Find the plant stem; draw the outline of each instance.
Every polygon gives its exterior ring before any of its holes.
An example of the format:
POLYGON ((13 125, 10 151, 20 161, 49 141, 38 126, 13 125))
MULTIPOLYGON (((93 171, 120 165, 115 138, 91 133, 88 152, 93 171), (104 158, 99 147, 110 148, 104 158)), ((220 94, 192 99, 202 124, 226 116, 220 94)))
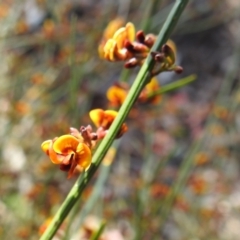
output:
MULTIPOLYGON (((93 190, 90 196, 82 208, 80 213, 78 213, 78 217, 75 222, 71 228, 73 232, 80 228, 85 218, 93 208, 96 203, 98 200, 105 186, 105 184, 109 175, 112 163, 108 164, 104 163, 100 165, 98 178, 95 183, 94 186, 93 190)), ((110 149, 108 150, 112 152, 108 157, 108 153, 104 158, 109 157, 108 158, 111 163, 114 159, 116 155, 117 150, 121 140, 120 138, 120 141, 114 141, 114 142, 110 149)))
MULTIPOLYGON (((149 73, 153 66, 154 61, 150 53, 140 70, 131 88, 125 101, 119 111, 119 113, 110 128, 108 133, 99 146, 95 153, 93 157, 92 164, 89 170, 81 175, 73 186, 65 200, 55 215, 52 221, 40 239, 41 240, 49 240, 53 237, 64 220, 78 199, 81 195, 84 189, 91 179, 98 168, 107 151, 110 147, 114 140, 117 133, 125 120, 133 105, 140 93, 143 88, 149 80, 150 76, 149 73)), ((157 51, 167 41, 177 22, 180 16, 188 2, 188 0, 177 0, 174 5, 165 22, 161 30, 151 51, 157 51)))
POLYGON ((149 97, 153 97, 157 95, 172 91, 173 91, 190 83, 194 81, 195 81, 197 76, 193 74, 191 75, 190 75, 182 79, 176 81, 172 83, 170 83, 166 85, 161 87, 159 90, 152 93, 147 96, 149 97))

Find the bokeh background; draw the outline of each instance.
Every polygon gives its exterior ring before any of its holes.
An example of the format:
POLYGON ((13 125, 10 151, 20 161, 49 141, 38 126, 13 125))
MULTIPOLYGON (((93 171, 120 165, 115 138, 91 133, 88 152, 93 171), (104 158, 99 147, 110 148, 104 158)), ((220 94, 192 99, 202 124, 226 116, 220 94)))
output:
MULTIPOLYGON (((127 120, 129 130, 114 146, 114 160, 110 166, 102 166, 57 234, 55 239, 89 239, 88 235, 104 220, 106 225, 102 239, 141 239, 198 240, 202 239, 217 240, 238 240, 240 235, 240 93, 239 84, 240 70, 240 2, 236 0, 194 0, 189 3, 171 37, 177 47, 177 63, 185 69, 181 76, 174 73, 162 73, 157 78, 162 86, 196 73, 197 79, 187 86, 163 95, 160 103, 153 106, 136 106, 127 120)), ((126 76, 121 63, 110 63, 98 57, 98 46, 107 23, 120 16, 125 22, 132 21, 138 29, 145 28, 147 32, 158 33, 174 2, 165 0, 157 1, 140 0, 63 1, 27 0, 23 1, 1 0, 0 7, 0 155, 0 239, 38 239, 47 222, 55 213, 76 180, 77 175, 68 180, 65 173, 58 169, 41 150, 40 146, 43 141, 69 132, 69 128, 90 124, 88 113, 93 108, 108 108, 106 90, 115 82, 126 76), (154 4, 153 9, 149 8, 149 4, 154 4)), ((135 69, 126 73, 129 84, 133 81, 139 69, 135 69)))

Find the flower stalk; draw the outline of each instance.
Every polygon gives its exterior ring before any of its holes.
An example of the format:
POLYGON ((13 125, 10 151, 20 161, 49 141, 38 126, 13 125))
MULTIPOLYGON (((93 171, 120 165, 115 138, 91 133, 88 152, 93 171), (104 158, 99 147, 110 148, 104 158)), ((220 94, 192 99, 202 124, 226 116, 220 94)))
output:
MULTIPOLYGON (((65 200, 55 215, 52 221, 44 233, 39 240, 48 240, 52 239, 55 234, 70 211, 78 199, 98 168, 102 161, 106 153, 111 146, 118 132, 136 100, 144 87, 150 79, 150 73, 154 64, 154 60, 150 53, 141 68, 129 92, 125 101, 119 111, 119 113, 111 126, 107 135, 106 135, 96 151, 93 156, 92 164, 88 171, 80 175, 76 182, 73 186, 65 200)), ((165 22, 151 50, 152 51, 156 51, 162 47, 164 43, 168 40, 170 35, 177 23, 180 16, 187 4, 189 0, 177 0, 174 5, 165 22)))

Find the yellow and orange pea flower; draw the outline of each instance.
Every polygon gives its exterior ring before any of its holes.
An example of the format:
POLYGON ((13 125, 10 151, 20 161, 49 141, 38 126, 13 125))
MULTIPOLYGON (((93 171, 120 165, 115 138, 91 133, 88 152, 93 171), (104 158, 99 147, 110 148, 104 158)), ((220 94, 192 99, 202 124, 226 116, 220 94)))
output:
POLYGON ((126 98, 127 94, 129 90, 129 85, 127 83, 123 83, 121 82, 115 84, 108 89, 106 93, 106 96, 109 101, 111 106, 116 107, 118 107, 122 105, 126 98))
POLYGON ((77 138, 69 134, 68 135, 64 135, 54 139, 43 142, 41 146, 43 151, 49 156, 52 163, 60 165, 60 169, 64 171, 68 171, 68 178, 72 177, 73 174, 76 167, 80 167, 83 170, 87 169, 91 164, 91 162, 92 156, 90 147, 85 143, 82 137, 77 138))
MULTIPOLYGON (((75 169, 77 169, 81 171, 86 170, 90 167, 92 158, 92 154, 91 150, 95 145, 97 141, 105 137, 107 133, 109 128, 117 115, 117 111, 109 110, 95 109, 90 112, 90 117, 94 123, 98 128, 96 132, 93 132, 91 125, 86 126, 81 126, 79 131, 74 128, 70 128, 70 134, 63 135, 55 138, 51 140, 44 141, 41 146, 42 150, 48 155, 52 163, 59 165, 61 170, 68 172, 68 178, 72 177, 75 169)), ((117 138, 127 131, 127 126, 124 122, 116 137, 117 138)))
MULTIPOLYGON (((140 103, 145 103, 158 104, 161 100, 162 96, 159 94, 157 94, 157 92, 160 88, 160 86, 156 77, 155 77, 151 79, 151 80, 145 87, 142 91, 137 101, 140 103)), ((119 82, 121 83, 117 83, 109 88, 107 91, 106 95, 108 100, 109 100, 111 106, 116 107, 117 107, 121 106, 126 98, 127 94, 129 90, 129 86, 128 84, 119 82)))
POLYGON ((100 44, 98 48, 99 56, 102 58, 104 58, 104 50, 103 50, 106 43, 109 39, 113 37, 114 33, 121 27, 124 25, 124 21, 123 19, 118 17, 119 18, 116 18, 109 23, 104 31, 100 44))
MULTIPOLYGON (((149 50, 148 46, 142 43, 135 41, 135 36, 136 34, 135 27, 132 22, 128 22, 125 26, 118 29, 116 29, 115 33, 109 38, 104 41, 106 42, 101 42, 100 46, 99 47, 100 51, 99 52, 101 57, 113 62, 116 61, 125 61, 129 60, 130 62, 127 64, 133 65, 142 64, 142 60, 146 58, 148 54, 149 50)), ((132 67, 134 66, 130 66, 128 67, 132 67)))
MULTIPOLYGON (((100 139, 104 137, 107 134, 108 130, 119 112, 112 110, 105 110, 105 111, 101 109, 93 109, 95 110, 91 110, 89 114, 91 119, 95 125, 98 129, 97 132, 99 140, 100 139)), ((116 137, 117 138, 121 137, 128 129, 126 123, 123 123, 116 137)))

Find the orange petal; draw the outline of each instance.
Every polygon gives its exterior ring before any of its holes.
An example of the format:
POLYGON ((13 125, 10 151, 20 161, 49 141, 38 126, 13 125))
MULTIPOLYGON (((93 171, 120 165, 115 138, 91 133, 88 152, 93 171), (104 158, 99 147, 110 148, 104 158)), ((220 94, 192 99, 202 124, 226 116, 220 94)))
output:
POLYGON ((145 101, 153 104, 157 104, 161 101, 162 97, 162 95, 160 94, 156 95, 151 97, 151 93, 152 94, 156 91, 160 89, 160 86, 156 77, 155 77, 151 79, 150 83, 148 83, 144 89, 147 97, 147 99, 145 99, 145 101))
POLYGON ((113 37, 114 40, 116 41, 118 49, 122 49, 124 46, 124 41, 128 39, 127 36, 127 32, 125 27, 121 27, 123 28, 118 29, 115 33, 113 37))
POLYGON ((113 86, 108 89, 106 94, 108 99, 112 104, 117 106, 122 105, 122 104, 124 101, 127 95, 127 91, 126 90, 121 88, 122 87, 115 86, 113 86))
POLYGON ((117 42, 113 39, 109 39, 106 43, 103 49, 104 53, 104 58, 110 61, 115 61, 115 54, 114 54, 117 49, 117 42))
MULTIPOLYGON (((104 120, 102 124, 102 125, 105 129, 109 129, 110 127, 110 126, 116 117, 118 113, 117 111, 111 110, 107 110, 103 113, 105 113, 104 120)), ((123 123, 118 133, 117 134, 116 138, 118 138, 122 136, 126 131, 127 133, 128 128, 126 124, 127 123, 123 123)))
POLYGON ((60 164, 62 161, 63 156, 57 154, 53 149, 53 142, 55 141, 51 140, 46 140, 48 141, 43 142, 41 146, 43 151, 47 154, 52 162, 52 163, 56 164, 60 164))
POLYGON ((106 110, 105 112, 104 110, 105 116, 105 117, 110 116, 108 117, 115 118, 117 116, 118 112, 113 110, 106 110))
POLYGON ((53 143, 53 149, 56 153, 61 154, 70 154, 76 151, 77 147, 79 143, 79 140, 73 136, 71 135, 64 135, 60 137, 53 143))
MULTIPOLYGON (((107 130, 109 129, 111 125, 118 113, 117 111, 112 110, 108 110, 104 111, 101 109, 95 109, 91 111, 90 112, 90 117, 91 119, 97 127, 101 127, 105 130, 107 130)), ((127 131, 127 125, 124 123, 121 128, 119 132, 119 134, 117 134, 117 137, 120 137, 123 133, 127 131)))
POLYGON ((150 93, 159 89, 160 87, 160 86, 156 77, 153 77, 149 83, 147 84, 145 88, 146 88, 148 94, 149 93, 150 93))
POLYGON ((104 111, 101 109, 93 109, 95 110, 91 110, 89 113, 90 117, 92 121, 95 125, 96 127, 100 127, 104 116, 104 111))
POLYGON ((135 27, 133 23, 129 22, 127 23, 125 29, 126 27, 127 39, 132 42, 133 41, 135 40, 135 27))
POLYGON ((123 26, 124 22, 125 21, 121 18, 117 18, 113 20, 108 24, 108 25, 105 30, 103 36, 104 39, 108 39, 112 38, 114 34, 117 30, 119 28, 122 26, 123 26))
POLYGON ((101 125, 105 130, 109 129, 112 123, 117 115, 117 112, 113 110, 106 110, 105 112, 104 110, 104 115, 103 119, 101 123, 101 125))
POLYGON ((78 148, 77 146, 76 156, 75 160, 79 166, 80 166, 84 169, 86 169, 90 166, 92 157, 91 151, 89 147, 85 144, 83 143, 79 143, 78 148))

